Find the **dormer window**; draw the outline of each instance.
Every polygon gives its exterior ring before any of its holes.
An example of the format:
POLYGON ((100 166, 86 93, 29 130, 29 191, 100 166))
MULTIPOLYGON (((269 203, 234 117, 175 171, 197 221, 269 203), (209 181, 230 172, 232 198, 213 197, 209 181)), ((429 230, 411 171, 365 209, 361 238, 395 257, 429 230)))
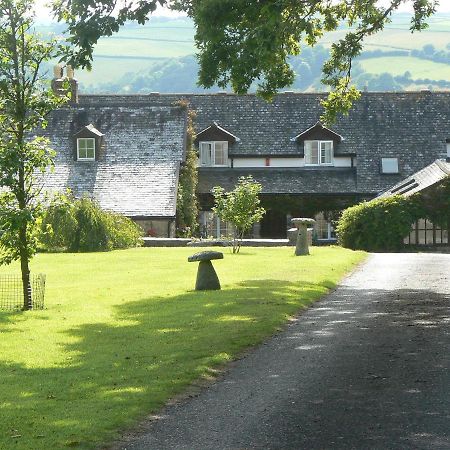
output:
POLYGON ((77 160, 87 160, 85 161, 95 160, 95 138, 77 138, 77 160))
POLYGON ((99 131, 91 124, 90 124, 80 129, 78 132, 73 135, 74 143, 74 159, 77 161, 94 161, 99 160, 101 150, 105 148, 104 134, 99 131))
POLYGON ((217 122, 213 122, 212 124, 198 133, 195 138, 195 144, 198 144, 199 154, 199 166, 208 167, 228 167, 228 157, 229 147, 234 145, 241 140, 229 131, 221 126, 217 122))
POLYGON ((307 140, 304 143, 304 149, 305 165, 326 165, 330 166, 333 165, 333 141, 307 140))
POLYGON ((199 144, 200 161, 200 166, 205 166, 226 167, 228 164, 228 141, 200 141, 199 144))
POLYGON ((335 148, 344 139, 341 135, 334 131, 322 125, 319 120, 317 123, 291 139, 292 142, 296 142, 303 147, 303 153, 305 166, 334 166, 334 154, 335 148))

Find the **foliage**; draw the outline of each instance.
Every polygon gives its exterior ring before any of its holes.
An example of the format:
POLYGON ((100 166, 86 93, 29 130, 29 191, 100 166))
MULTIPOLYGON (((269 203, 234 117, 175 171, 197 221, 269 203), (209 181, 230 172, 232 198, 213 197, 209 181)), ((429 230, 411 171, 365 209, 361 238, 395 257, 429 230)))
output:
POLYGON ((29 0, 0 0, 0 251, 0 264, 8 264, 20 258, 23 285, 24 309, 32 308, 29 290, 29 262, 37 249, 37 225, 42 214, 41 177, 52 163, 54 154, 47 138, 34 136, 37 130, 45 128, 47 124, 46 117, 49 113, 68 99, 55 96, 44 82, 40 70, 43 63, 57 56, 60 49, 56 41, 52 40, 43 41, 31 31, 33 26, 33 3, 29 0))
POLYGON ((53 201, 42 220, 40 242, 50 250, 66 249, 73 252, 106 251, 115 249, 132 247, 140 245, 142 232, 139 226, 129 219, 119 214, 102 210, 96 201, 85 197, 77 200, 67 196, 58 195, 53 201))
MULTIPOLYGON (((66 57, 76 66, 91 67, 93 48, 101 36, 111 36, 129 19, 144 23, 160 4, 186 12, 194 21, 197 29, 195 37, 200 65, 199 83, 207 88, 217 85, 224 88, 229 85, 238 93, 246 93, 254 81, 258 82, 258 93, 265 98, 272 98, 276 91, 294 82, 294 73, 288 62, 289 56, 299 54, 303 46, 314 46, 324 34, 336 30, 344 23, 349 29, 343 38, 332 44, 330 58, 323 66, 323 83, 334 89, 324 104, 326 109, 323 119, 325 123, 334 121, 338 112, 347 112, 359 94, 351 82, 352 61, 362 52, 364 38, 383 30, 403 0, 390 0, 387 6, 381 6, 376 1, 340 0, 333 2, 326 0, 308 0, 300 2, 289 0, 254 2, 230 0, 150 0, 134 3, 101 0, 93 4, 88 0, 60 0, 55 3, 54 9, 59 19, 67 22, 71 35, 70 42, 78 48, 77 52, 66 57)), ((435 12, 435 0, 410 0, 413 11, 410 27, 411 31, 419 31, 427 27, 425 20, 435 12)))
POLYGON ((56 195, 46 210, 42 218, 39 241, 46 249, 53 250, 69 248, 71 240, 76 232, 78 224, 76 216, 76 207, 70 196, 62 195, 56 195))
POLYGON ((196 190, 198 182, 197 155, 193 143, 195 132, 193 123, 195 115, 194 111, 188 109, 188 103, 182 104, 178 103, 180 106, 184 106, 187 110, 188 117, 186 135, 186 159, 184 164, 181 168, 180 173, 177 194, 177 212, 176 221, 177 235, 180 237, 192 237, 198 231, 198 201, 196 195, 196 190))
POLYGON ((222 282, 222 290, 202 293, 192 291, 198 264, 186 263, 193 248, 143 248, 105 253, 71 254, 38 254, 32 263, 33 271, 47 274, 46 313, 14 314, 0 312, 2 335, 0 342, 0 389, 2 402, 0 448, 25 450, 74 448, 87 449, 109 448, 122 430, 132 427, 143 417, 160 409, 167 401, 186 389, 197 379, 209 376, 222 364, 238 356, 244 349, 259 343, 272 334, 292 316, 332 288, 365 255, 340 248, 313 248, 306 264, 295 261, 290 247, 242 249, 246 257, 228 256, 214 264, 222 282), (23 343, 31 329, 33 334, 23 343))
POLYGON ((447 179, 437 185, 433 186, 431 189, 425 190, 413 196, 412 200, 417 207, 421 218, 429 219, 433 223, 445 227, 450 227, 450 177, 447 177, 447 179))
POLYGON ((222 220, 233 225, 233 253, 239 253, 241 242, 246 231, 250 229, 253 224, 261 219, 265 213, 265 209, 259 206, 260 202, 259 195, 262 189, 261 183, 255 182, 251 175, 246 177, 240 177, 235 189, 227 193, 222 187, 218 186, 213 188, 212 192, 214 199, 215 205, 212 209, 215 214, 222 220))
POLYGON ((375 199, 368 202, 364 202, 346 209, 342 214, 337 224, 336 230, 338 237, 339 243, 346 248, 373 251, 398 250, 403 246, 403 239, 410 231, 413 223, 419 218, 420 214, 417 204, 410 199, 400 196, 391 196, 393 197, 375 199))

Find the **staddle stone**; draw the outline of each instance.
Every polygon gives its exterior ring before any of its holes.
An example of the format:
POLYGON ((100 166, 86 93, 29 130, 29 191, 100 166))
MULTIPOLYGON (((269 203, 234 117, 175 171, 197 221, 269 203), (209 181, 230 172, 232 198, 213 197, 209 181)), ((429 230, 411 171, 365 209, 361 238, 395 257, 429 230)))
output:
POLYGON ((296 246, 295 253, 296 256, 305 255, 309 255, 309 248, 307 227, 315 222, 315 220, 310 218, 294 218, 290 221, 297 227, 298 231, 296 246))
POLYGON ((202 251, 204 252, 199 252, 187 258, 189 262, 199 262, 196 281, 195 290, 221 290, 220 282, 213 266, 210 260, 219 259, 223 259, 223 253, 214 251, 202 251))
POLYGON ((196 253, 188 258, 188 262, 193 262, 208 261, 216 259, 223 259, 223 253, 215 251, 203 251, 196 253))

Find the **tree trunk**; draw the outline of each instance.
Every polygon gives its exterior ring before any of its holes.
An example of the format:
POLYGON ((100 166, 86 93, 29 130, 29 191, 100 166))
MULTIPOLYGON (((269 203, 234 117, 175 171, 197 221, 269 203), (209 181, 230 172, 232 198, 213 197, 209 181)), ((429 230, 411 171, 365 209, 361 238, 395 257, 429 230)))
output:
POLYGON ((20 260, 22 279, 23 301, 23 310, 28 310, 32 309, 32 296, 30 278, 29 262, 27 252, 27 245, 26 224, 19 230, 20 246, 20 260))

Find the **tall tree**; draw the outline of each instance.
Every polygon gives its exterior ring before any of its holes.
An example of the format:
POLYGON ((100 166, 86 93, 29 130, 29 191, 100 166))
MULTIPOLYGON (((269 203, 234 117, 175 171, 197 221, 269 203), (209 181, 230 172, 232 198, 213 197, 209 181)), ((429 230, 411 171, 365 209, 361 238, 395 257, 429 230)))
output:
POLYGON ((37 221, 42 211, 41 186, 39 173, 43 174, 52 163, 53 153, 46 138, 35 136, 38 131, 46 126, 46 116, 54 109, 64 102, 66 98, 56 96, 44 81, 40 70, 43 63, 57 56, 60 50, 56 42, 40 40, 32 31, 34 6, 31 0, 0 0, 0 264, 8 264, 15 260, 20 260, 24 303, 23 310, 32 308, 29 263, 36 250, 37 244, 37 221))
POLYGON ((330 57, 323 67, 323 83, 331 87, 331 92, 324 104, 325 110, 324 120, 331 123, 339 112, 347 112, 360 93, 351 84, 352 60, 362 52, 364 38, 383 30, 394 12, 403 4, 410 4, 413 10, 410 28, 412 32, 427 28, 426 19, 435 12, 439 0, 386 0, 381 6, 378 0, 146 0, 136 2, 119 0, 55 0, 54 9, 59 20, 66 21, 76 52, 68 56, 69 60, 77 66, 90 68, 94 47, 100 37, 113 35, 128 19, 144 24, 159 5, 186 12, 194 21, 197 29, 195 39, 199 51, 198 56, 200 64, 199 84, 207 88, 216 84, 222 87, 231 86, 236 93, 245 93, 254 81, 258 81, 258 94, 270 99, 279 89, 291 85, 294 79, 294 73, 288 62, 288 56, 300 54, 302 46, 314 46, 325 33, 336 30, 344 24, 349 27, 344 37, 332 44, 330 57))

